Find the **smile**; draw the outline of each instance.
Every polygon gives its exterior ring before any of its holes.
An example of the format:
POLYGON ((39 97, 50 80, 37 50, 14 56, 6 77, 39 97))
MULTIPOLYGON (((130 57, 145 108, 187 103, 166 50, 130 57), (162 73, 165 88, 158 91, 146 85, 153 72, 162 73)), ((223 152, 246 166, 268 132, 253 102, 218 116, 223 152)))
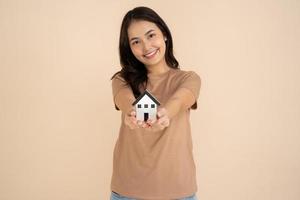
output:
POLYGON ((152 58, 155 56, 159 49, 157 49, 149 53, 144 55, 144 57, 149 58, 147 59, 152 58))

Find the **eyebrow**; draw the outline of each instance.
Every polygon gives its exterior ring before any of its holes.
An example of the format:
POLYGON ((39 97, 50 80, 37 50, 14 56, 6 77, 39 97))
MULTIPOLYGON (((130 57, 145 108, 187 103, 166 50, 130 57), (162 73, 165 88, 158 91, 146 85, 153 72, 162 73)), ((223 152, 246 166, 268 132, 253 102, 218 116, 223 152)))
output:
MULTIPOLYGON (((144 34, 145 35, 146 35, 155 30, 151 29, 144 34)), ((131 41, 135 39, 138 39, 138 37, 134 37, 129 40, 131 41)))

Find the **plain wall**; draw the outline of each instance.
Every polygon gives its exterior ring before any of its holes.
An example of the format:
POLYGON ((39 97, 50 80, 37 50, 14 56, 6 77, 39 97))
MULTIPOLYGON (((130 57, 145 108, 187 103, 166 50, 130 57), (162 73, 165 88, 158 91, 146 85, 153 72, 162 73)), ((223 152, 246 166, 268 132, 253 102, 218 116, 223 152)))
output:
POLYGON ((300 200, 300 43, 300 0, 233 0, 155 1, 47 0, 0 0, 0 200, 109 200, 113 150, 118 134, 121 114, 113 108, 110 76, 119 69, 118 44, 119 31, 122 18, 128 10, 141 5, 148 6, 156 10, 169 26, 173 35, 175 55, 183 70, 194 70, 202 77, 202 85, 197 110, 191 113, 194 153, 197 169, 198 190, 197 195, 200 200, 300 200))

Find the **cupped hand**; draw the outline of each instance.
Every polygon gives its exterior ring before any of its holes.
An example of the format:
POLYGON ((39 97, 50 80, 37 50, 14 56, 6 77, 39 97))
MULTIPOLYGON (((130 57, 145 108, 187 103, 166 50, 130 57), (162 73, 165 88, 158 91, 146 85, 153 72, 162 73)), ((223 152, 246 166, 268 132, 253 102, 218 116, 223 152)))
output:
POLYGON ((167 127, 169 126, 170 122, 170 118, 169 118, 167 110, 164 108, 159 108, 157 112, 157 119, 155 120, 147 120, 145 128, 146 128, 153 131, 157 131, 162 130, 167 127))
POLYGON ((140 127, 145 128, 147 126, 145 122, 143 121, 137 120, 136 117, 136 112, 134 108, 127 114, 125 114, 124 122, 126 126, 127 125, 130 129, 142 128, 140 127))

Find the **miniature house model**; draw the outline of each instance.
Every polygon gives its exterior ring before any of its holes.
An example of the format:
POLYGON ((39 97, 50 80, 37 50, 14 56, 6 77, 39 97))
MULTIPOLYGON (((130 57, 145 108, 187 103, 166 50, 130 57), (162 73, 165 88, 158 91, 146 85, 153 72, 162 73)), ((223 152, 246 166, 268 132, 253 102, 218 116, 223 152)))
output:
POLYGON ((157 109, 157 108, 160 104, 159 102, 149 91, 145 90, 145 92, 140 95, 135 101, 132 105, 135 106, 137 120, 143 121, 147 121, 149 119, 153 120, 156 119, 157 109))

